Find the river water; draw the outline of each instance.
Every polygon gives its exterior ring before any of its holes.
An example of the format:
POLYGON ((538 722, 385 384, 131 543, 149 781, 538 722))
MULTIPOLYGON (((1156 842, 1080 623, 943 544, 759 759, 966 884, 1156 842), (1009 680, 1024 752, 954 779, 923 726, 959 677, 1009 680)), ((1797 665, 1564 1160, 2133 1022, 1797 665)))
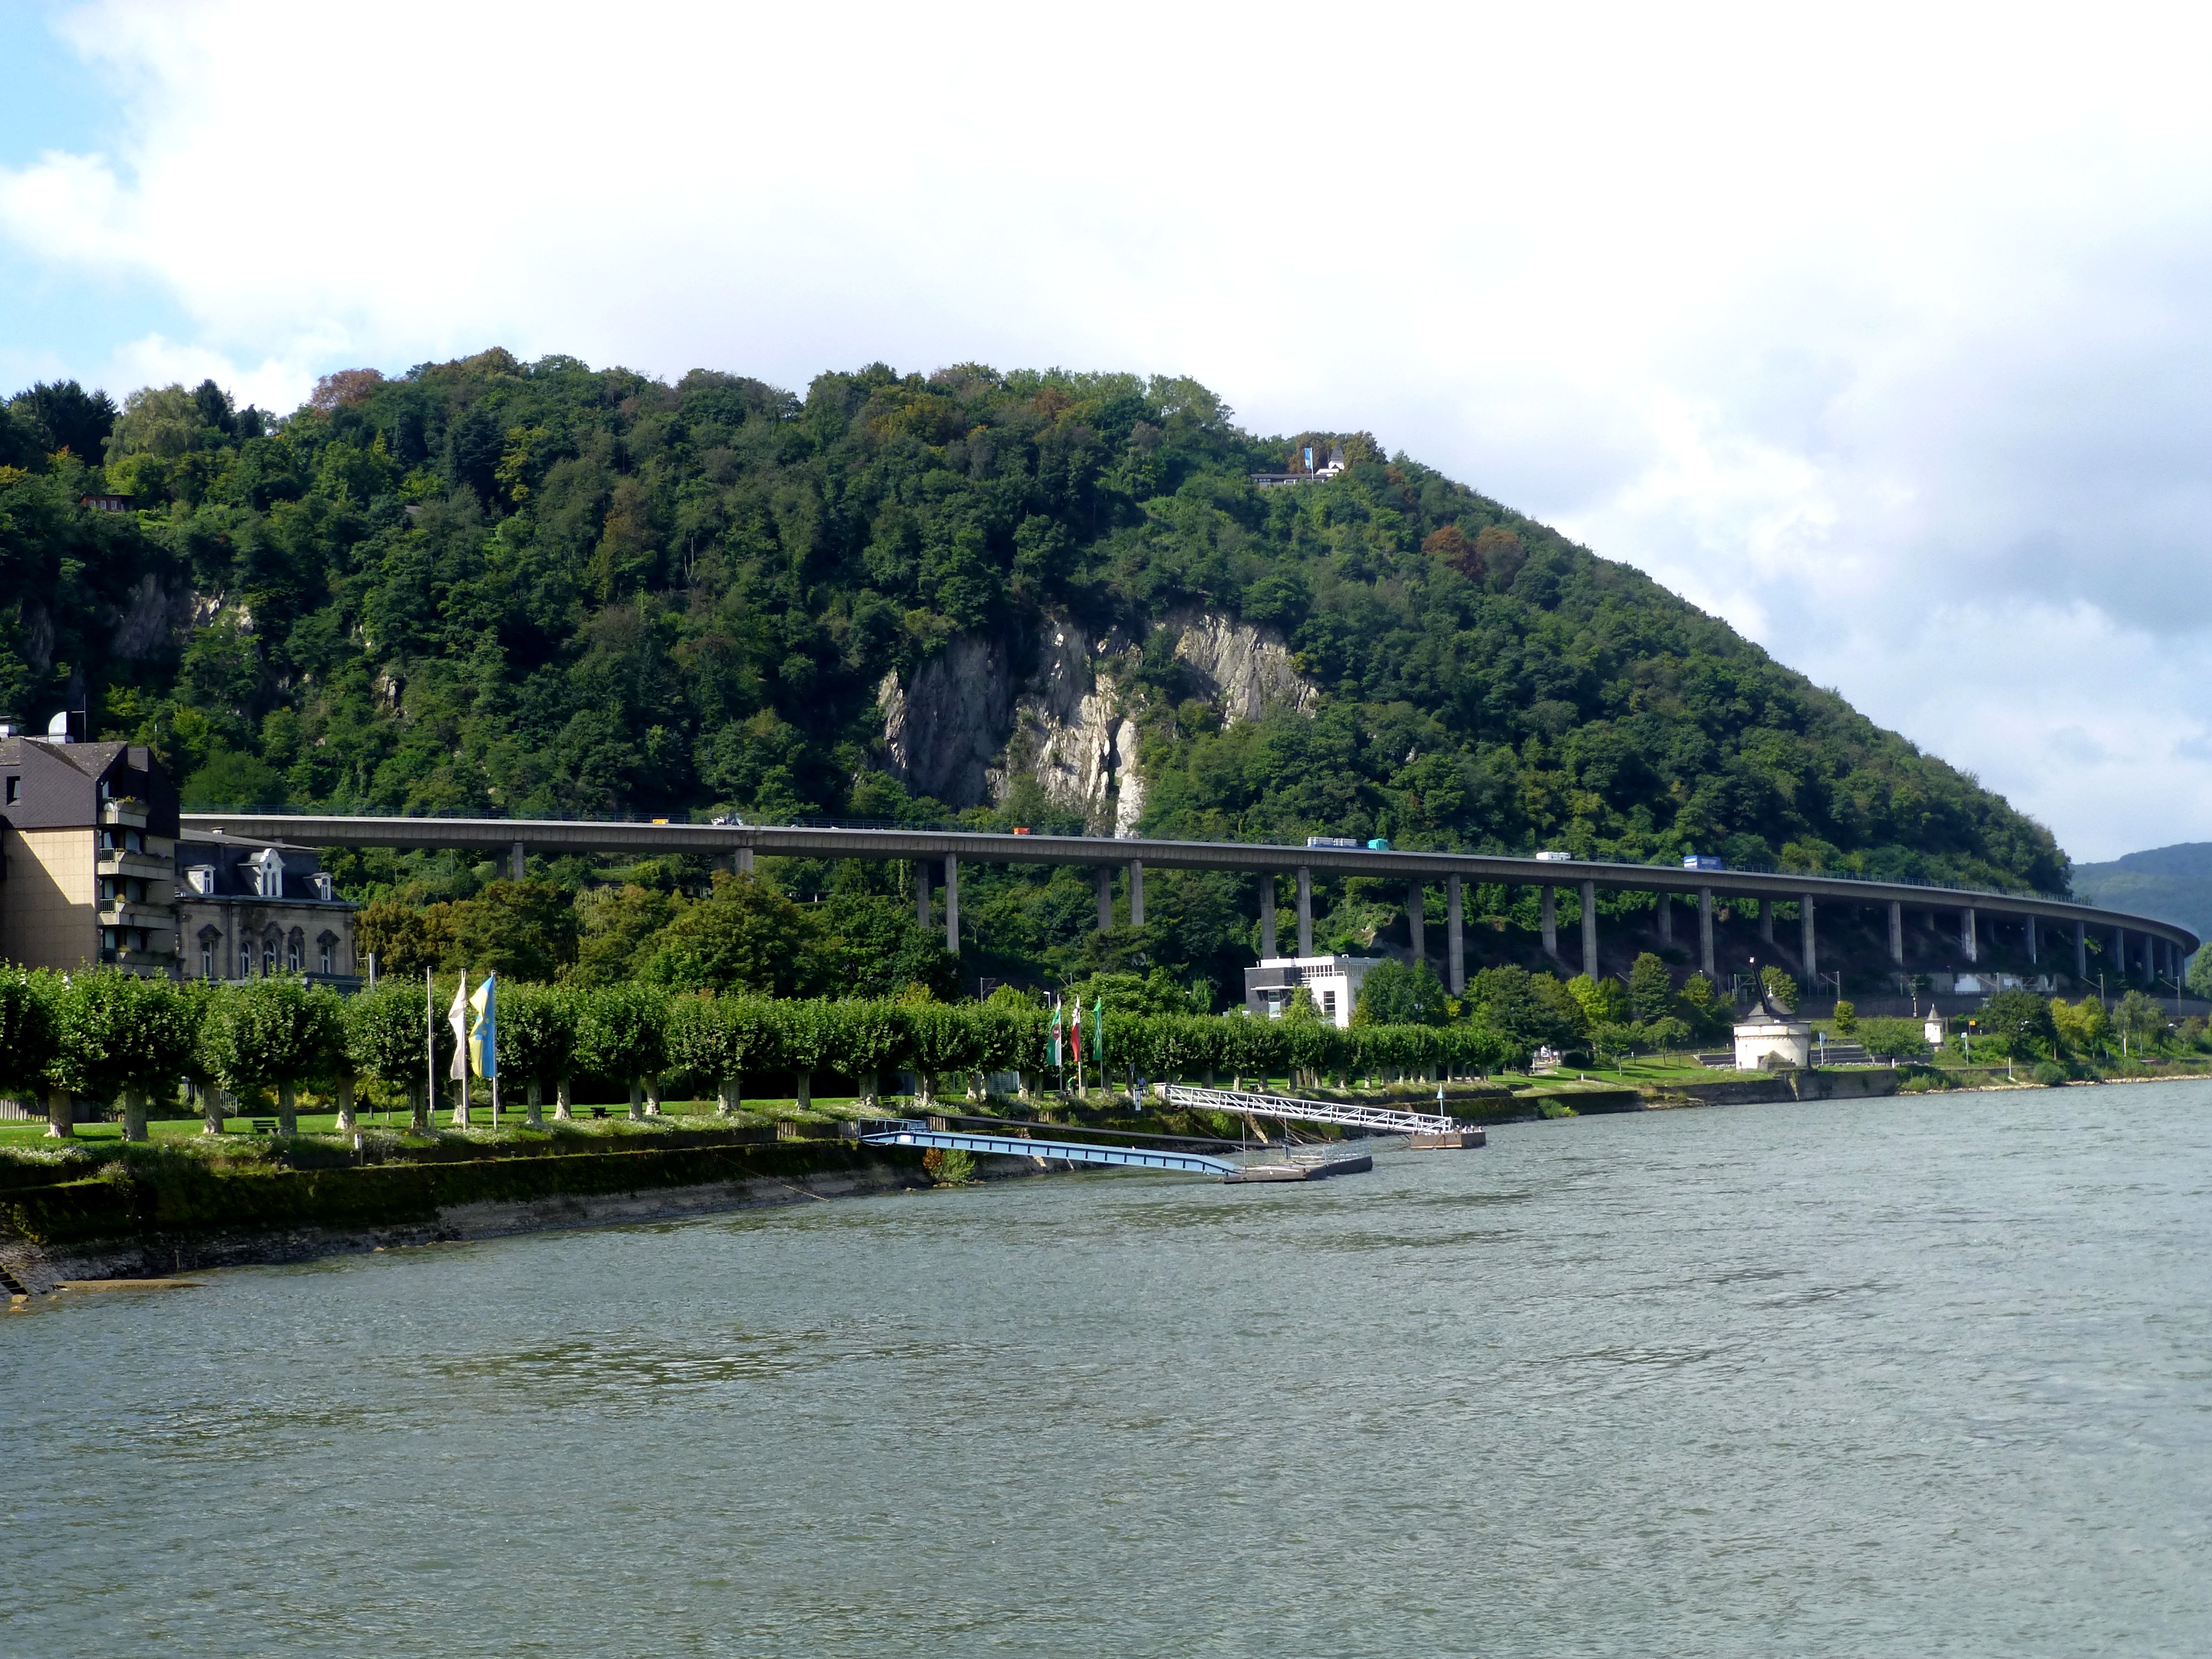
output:
POLYGON ((11 1422, 0 1484, 0 1650, 13 1655, 1373 1655, 2202 1654, 2212 1641, 2212 1084, 2175 1084, 1844 1104, 1714 1109, 1501 1127, 1486 1151, 1389 1155, 1372 1176, 1271 1188, 1109 1172, 207 1274, 202 1289, 86 1295, 0 1322, 0 1374, 11 1422))

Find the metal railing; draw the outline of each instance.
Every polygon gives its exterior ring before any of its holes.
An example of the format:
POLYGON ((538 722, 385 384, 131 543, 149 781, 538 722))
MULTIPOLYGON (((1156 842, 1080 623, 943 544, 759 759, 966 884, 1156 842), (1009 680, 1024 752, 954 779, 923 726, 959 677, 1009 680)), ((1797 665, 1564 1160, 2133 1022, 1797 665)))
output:
POLYGON ((1269 1117, 1279 1121, 1319 1122, 1364 1128, 1386 1134, 1437 1133, 1454 1127, 1449 1115, 1371 1106, 1316 1101, 1228 1090, 1188 1087, 1181 1085, 1158 1084, 1160 1097, 1176 1106, 1269 1117))
POLYGON ((1194 1152, 1139 1146, 1116 1146, 936 1129, 922 1120, 900 1120, 857 1137, 862 1145, 953 1150, 988 1155, 1021 1157, 1127 1167, 1227 1176, 1236 1166, 1226 1160, 1194 1152))

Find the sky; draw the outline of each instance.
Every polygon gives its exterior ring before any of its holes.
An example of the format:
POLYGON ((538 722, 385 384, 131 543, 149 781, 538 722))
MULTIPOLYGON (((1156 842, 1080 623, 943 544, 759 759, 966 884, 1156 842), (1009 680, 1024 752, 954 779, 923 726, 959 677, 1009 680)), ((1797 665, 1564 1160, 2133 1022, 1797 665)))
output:
POLYGON ((2212 104, 2201 91, 2212 15, 2179 8, 1346 7, 407 4, 350 9, 185 0, 64 5, 0 0, 0 392, 58 375, 126 391, 212 374, 246 400, 288 410, 332 368, 407 367, 497 345, 661 374, 722 368, 800 391, 816 373, 881 362, 917 371, 963 362, 1194 375, 1259 433, 1360 429, 1657 579, 2051 826, 2077 861, 2212 836, 2212 619, 2200 597, 2212 516, 2212 104))

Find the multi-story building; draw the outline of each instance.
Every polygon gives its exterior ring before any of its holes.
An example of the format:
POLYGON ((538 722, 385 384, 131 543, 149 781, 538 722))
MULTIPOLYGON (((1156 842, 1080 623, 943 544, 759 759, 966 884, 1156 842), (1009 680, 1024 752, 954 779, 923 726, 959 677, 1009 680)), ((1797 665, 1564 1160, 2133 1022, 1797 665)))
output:
POLYGON ((177 921, 185 977, 232 980, 293 972, 349 986, 356 980, 354 906, 338 896, 313 849, 194 830, 176 842, 177 921))
POLYGON ((173 855, 179 825, 176 793, 145 746, 71 741, 63 720, 46 740, 20 736, 10 722, 0 721, 0 960, 65 970, 103 962, 142 973, 174 975, 177 952, 173 855))
POLYGON ((1385 959, 1334 955, 1311 957, 1269 957, 1245 971, 1247 1012, 1257 1018, 1280 1018, 1287 1012, 1301 986, 1310 992, 1316 1009, 1324 1021, 1342 1029, 1349 1026, 1364 978, 1385 959))

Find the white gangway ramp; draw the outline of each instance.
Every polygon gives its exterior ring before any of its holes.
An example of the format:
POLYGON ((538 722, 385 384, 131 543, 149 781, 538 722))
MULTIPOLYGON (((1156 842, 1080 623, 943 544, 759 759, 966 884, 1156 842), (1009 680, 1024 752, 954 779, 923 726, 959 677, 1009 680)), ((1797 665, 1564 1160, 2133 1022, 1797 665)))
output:
POLYGON ((1158 1085, 1161 1096, 1170 1104, 1200 1109, 1217 1110, 1291 1121, 1324 1122, 1359 1127, 1386 1134, 1434 1133, 1452 1128, 1455 1121, 1448 1115, 1364 1105, 1340 1103, 1241 1091, 1163 1084, 1158 1085))

